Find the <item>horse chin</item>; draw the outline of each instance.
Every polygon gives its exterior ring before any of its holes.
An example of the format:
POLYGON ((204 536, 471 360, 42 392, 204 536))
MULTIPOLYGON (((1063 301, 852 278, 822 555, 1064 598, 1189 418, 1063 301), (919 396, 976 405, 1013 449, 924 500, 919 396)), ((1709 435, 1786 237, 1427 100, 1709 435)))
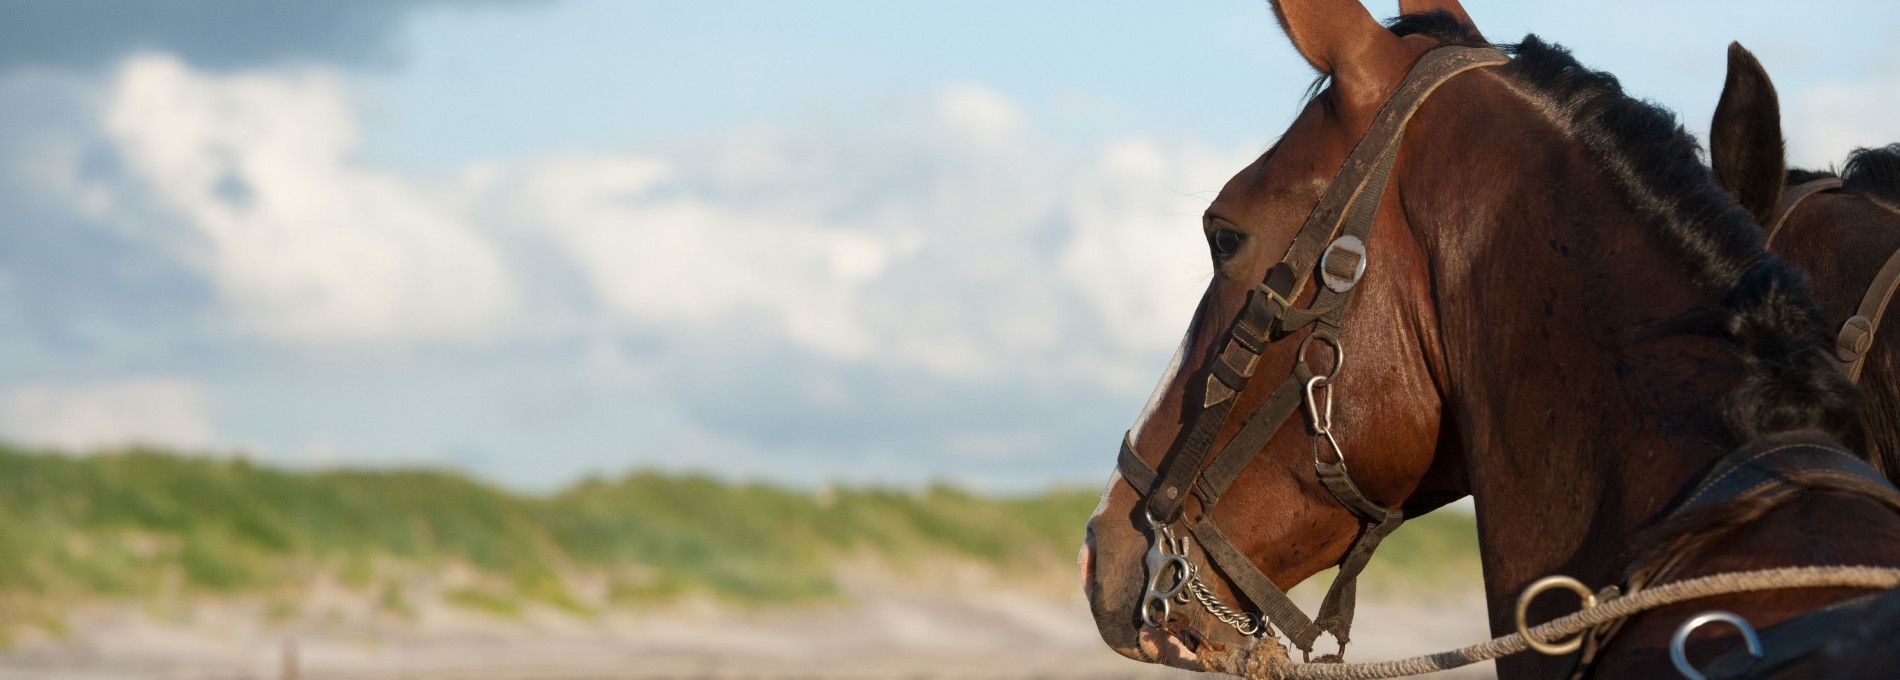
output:
POLYGON ((1202 628, 1178 623, 1165 628, 1143 627, 1138 634, 1140 660, 1198 672, 1216 672, 1252 677, 1265 677, 1260 672, 1287 659, 1285 650, 1277 644, 1257 638, 1242 635, 1221 625, 1212 625, 1209 630, 1217 631, 1215 635, 1203 634, 1202 628))

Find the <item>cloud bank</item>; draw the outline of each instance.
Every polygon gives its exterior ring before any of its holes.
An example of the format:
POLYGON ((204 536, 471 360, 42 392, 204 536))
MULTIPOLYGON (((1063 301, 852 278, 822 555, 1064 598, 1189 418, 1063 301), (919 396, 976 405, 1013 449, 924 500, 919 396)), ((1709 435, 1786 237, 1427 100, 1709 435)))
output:
MULTIPOLYGON (((1191 141, 1125 137, 1083 147, 1050 142, 1009 98, 981 86, 958 86, 777 125, 723 130, 658 148, 557 153, 472 164, 441 176, 411 176, 360 162, 357 135, 363 104, 340 72, 304 67, 217 73, 164 54, 135 54, 99 81, 38 75, 0 79, 0 106, 35 99, 42 110, 0 133, 0 196, 22 199, 22 242, 42 256, 64 247, 117 282, 76 306, 45 308, 30 325, 60 328, 14 354, 55 358, 51 365, 193 366, 209 386, 169 421, 201 423, 175 429, 84 415, 119 411, 28 391, 4 434, 57 443, 101 441, 116 433, 150 431, 169 441, 241 441, 267 448, 384 451, 418 441, 351 410, 387 398, 388 410, 417 411, 411 430, 443 419, 442 447, 486 451, 479 464, 495 476, 570 476, 587 467, 691 463, 694 449, 715 452, 700 462, 770 476, 788 469, 821 477, 1040 479, 1107 457, 1114 433, 1135 410, 1174 343, 1208 275, 1197 218, 1214 191, 1255 149, 1211 149, 1191 141), (204 405, 218 399, 259 400, 295 402, 294 417, 204 405), (65 420, 74 431, 23 426, 22 422, 65 420), (512 417, 525 410, 544 414, 529 426, 512 417), (169 309, 153 327, 151 308, 169 309)), ((0 260, 13 292, 55 290, 87 272, 26 265, 26 257, 0 260)))

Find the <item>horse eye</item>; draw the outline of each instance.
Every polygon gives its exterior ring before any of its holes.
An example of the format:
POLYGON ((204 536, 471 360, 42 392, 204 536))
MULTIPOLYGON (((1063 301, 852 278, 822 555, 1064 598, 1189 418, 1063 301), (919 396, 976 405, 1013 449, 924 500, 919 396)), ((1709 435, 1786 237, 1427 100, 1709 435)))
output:
POLYGON ((1217 228, 1210 232, 1208 236, 1210 247, 1217 259, 1226 260, 1238 252, 1245 240, 1245 234, 1234 230, 1223 228, 1217 228))

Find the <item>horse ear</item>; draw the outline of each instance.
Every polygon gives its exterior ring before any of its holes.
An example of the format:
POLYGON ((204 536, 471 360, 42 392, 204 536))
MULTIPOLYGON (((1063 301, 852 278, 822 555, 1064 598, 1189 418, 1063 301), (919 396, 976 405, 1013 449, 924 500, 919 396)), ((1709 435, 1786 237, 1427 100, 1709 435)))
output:
POLYGON ((1738 198, 1744 207, 1760 221, 1767 220, 1779 201, 1785 180, 1785 153, 1776 92, 1768 75, 1755 57, 1737 42, 1729 46, 1726 81, 1711 126, 1711 159, 1718 182, 1738 198))
POLYGON ((1272 4, 1277 19, 1301 55, 1317 70, 1333 77, 1335 89, 1347 105, 1376 105, 1402 77, 1409 62, 1403 43, 1373 18, 1359 0, 1275 0, 1272 4))
POLYGON ((1440 10, 1449 14, 1457 20, 1466 33, 1468 38, 1481 41, 1485 39, 1458 0, 1400 0, 1400 10, 1402 14, 1424 13, 1436 10, 1440 10))

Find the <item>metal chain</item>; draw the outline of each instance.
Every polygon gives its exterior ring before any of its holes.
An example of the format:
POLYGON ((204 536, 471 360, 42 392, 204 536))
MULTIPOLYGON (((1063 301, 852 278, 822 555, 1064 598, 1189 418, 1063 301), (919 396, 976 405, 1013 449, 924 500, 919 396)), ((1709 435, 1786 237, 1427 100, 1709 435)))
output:
POLYGON ((1260 636, 1266 629, 1265 615, 1237 610, 1229 606, 1213 594, 1199 578, 1198 567, 1188 576, 1185 594, 1190 594, 1209 613, 1222 622, 1234 628, 1243 635, 1250 637, 1260 636))

